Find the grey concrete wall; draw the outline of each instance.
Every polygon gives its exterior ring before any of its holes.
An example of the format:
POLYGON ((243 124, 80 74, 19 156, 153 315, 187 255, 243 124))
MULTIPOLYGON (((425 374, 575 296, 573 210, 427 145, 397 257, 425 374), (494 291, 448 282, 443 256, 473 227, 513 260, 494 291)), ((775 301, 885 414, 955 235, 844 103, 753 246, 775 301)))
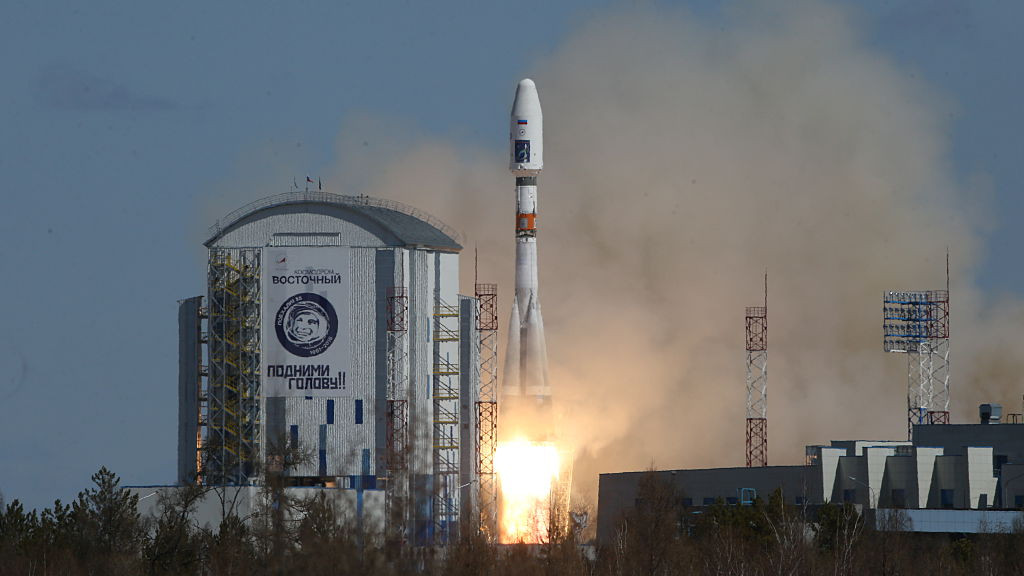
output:
MULTIPOLYGON (((767 499, 776 488, 782 488, 785 503, 792 504, 802 501, 812 504, 820 503, 821 497, 810 491, 819 467, 811 466, 770 466, 772 467, 660 471, 654 472, 660 480, 669 482, 679 491, 679 505, 701 506, 720 497, 725 502, 735 499, 738 503, 741 489, 753 488, 759 497, 767 499)), ((639 481, 647 472, 600 474, 598 500, 598 542, 608 542, 613 536, 625 514, 635 506, 639 481)))
POLYGON ((977 447, 992 446, 994 461, 999 462, 999 456, 1003 456, 1010 463, 1024 463, 1024 424, 997 424, 993 425, 971 424, 951 424, 949 425, 919 425, 914 427, 914 444, 918 446, 943 447, 945 455, 963 455, 967 447, 977 447))

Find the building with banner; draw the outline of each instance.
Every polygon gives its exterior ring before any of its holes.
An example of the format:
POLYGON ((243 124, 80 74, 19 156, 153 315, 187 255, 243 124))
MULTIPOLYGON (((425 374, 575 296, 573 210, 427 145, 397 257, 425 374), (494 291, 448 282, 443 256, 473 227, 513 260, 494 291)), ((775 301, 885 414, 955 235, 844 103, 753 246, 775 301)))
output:
POLYGON ((445 543, 456 535, 460 519, 474 518, 477 493, 477 403, 480 386, 476 299, 459 295, 459 235, 438 220, 399 203, 364 196, 354 197, 315 191, 297 191, 257 200, 218 221, 205 244, 209 251, 207 295, 182 300, 179 309, 179 418, 178 485, 245 487, 249 494, 272 474, 297 491, 339 490, 338 502, 351 502, 359 519, 370 516, 405 540, 425 544, 445 543))

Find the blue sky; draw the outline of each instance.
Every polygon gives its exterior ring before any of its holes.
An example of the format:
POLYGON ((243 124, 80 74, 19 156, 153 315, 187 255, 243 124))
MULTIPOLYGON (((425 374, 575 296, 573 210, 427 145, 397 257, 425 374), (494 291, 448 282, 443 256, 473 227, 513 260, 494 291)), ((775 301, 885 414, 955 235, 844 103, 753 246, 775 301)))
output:
MULTIPOLYGON (((464 147, 503 148, 511 87, 579 26, 616 3, 588 1, 496 3, 306 2, 300 8, 282 2, 198 3, 30 2, 11 0, 0 20, 0 174, 5 208, 0 213, 0 297, 5 309, 0 335, 0 486, 5 499, 20 498, 32 507, 72 498, 99 466, 107 465, 132 484, 168 483, 174 477, 176 430, 176 300, 203 292, 202 230, 212 222, 205 199, 217 196, 251 158, 269 155, 293 167, 294 175, 315 174, 333 162, 335 142, 346 118, 365 115, 387 118, 413 132, 458 142, 464 147)), ((1019 72, 1021 3, 878 1, 844 2, 860 18, 860 33, 904 73, 927 81, 949 103, 951 160, 958 178, 991 196, 993 218, 980 274, 981 286, 992 293, 1024 294, 1024 271, 1015 263, 1024 232, 1016 223, 1024 214, 1020 191, 1024 178, 1024 146, 1020 140, 1024 78, 1019 72)), ((700 18, 717 18, 709 2, 687 2, 700 18)), ((291 182, 267 182, 253 197, 285 191, 291 182)))

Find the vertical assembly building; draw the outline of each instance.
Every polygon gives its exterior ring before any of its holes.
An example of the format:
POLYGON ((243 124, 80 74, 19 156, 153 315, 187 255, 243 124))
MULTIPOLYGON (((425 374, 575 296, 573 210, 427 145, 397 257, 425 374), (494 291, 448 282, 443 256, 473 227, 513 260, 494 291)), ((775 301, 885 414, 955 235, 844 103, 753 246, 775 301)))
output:
POLYGON ((455 536, 460 517, 473 518, 477 488, 476 413, 480 380, 477 300, 458 295, 458 235, 446 225, 410 207, 370 197, 299 191, 269 197, 240 208, 215 224, 205 245, 209 249, 207 294, 182 301, 179 310, 180 347, 178 484, 260 485, 268 471, 284 473, 290 485, 358 490, 361 515, 363 491, 384 491, 389 524, 414 542, 442 543, 455 536))

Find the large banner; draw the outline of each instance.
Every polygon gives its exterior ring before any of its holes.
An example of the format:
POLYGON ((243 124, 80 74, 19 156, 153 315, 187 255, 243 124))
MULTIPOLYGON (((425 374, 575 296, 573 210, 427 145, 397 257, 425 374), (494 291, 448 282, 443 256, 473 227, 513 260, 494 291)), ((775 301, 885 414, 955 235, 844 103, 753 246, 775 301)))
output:
POLYGON ((264 396, 269 397, 330 397, 351 396, 351 385, 347 381, 351 360, 349 303, 350 295, 350 252, 348 248, 331 247, 327 248, 264 248, 263 253, 262 280, 262 335, 261 368, 264 396))

